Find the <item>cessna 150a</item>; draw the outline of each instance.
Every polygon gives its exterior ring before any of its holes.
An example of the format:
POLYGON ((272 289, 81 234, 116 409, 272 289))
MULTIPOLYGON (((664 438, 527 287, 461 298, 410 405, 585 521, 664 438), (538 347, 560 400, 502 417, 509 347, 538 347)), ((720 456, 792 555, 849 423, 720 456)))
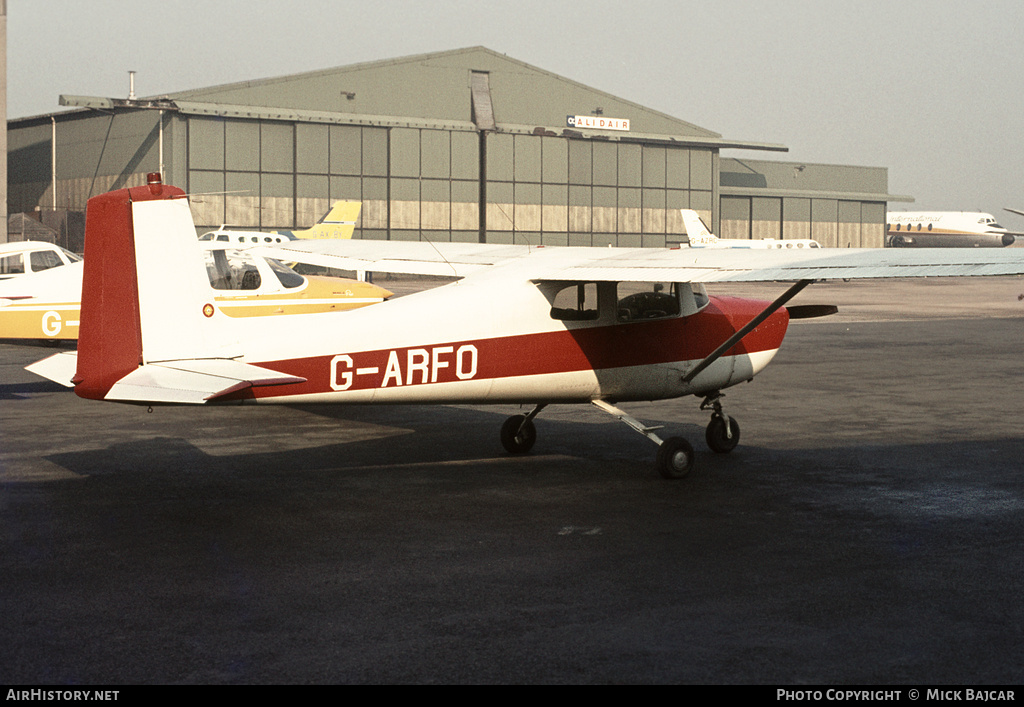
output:
POLYGON ((511 416, 500 429, 503 446, 511 453, 526 453, 536 441, 535 418, 548 403, 586 403, 606 411, 658 445, 657 468, 667 479, 685 476, 694 465, 694 449, 684 438, 665 438, 617 407, 623 403, 695 395, 712 415, 705 436, 712 451, 729 452, 739 442, 739 425, 722 407, 722 390, 755 377, 780 348, 792 312, 784 305, 807 285, 820 279, 1024 274, 1024 251, 994 249, 974 250, 647 248, 623 249, 384 241, 295 241, 272 251, 282 258, 355 270, 456 276, 450 284, 337 315, 307 314, 273 318, 230 318, 213 303, 186 196, 180 189, 156 183, 93 197, 88 206, 81 335, 77 355, 61 353, 32 365, 28 370, 73 387, 82 398, 142 404, 349 403, 495 403, 532 405, 530 413, 511 416), (702 282, 794 282, 772 303, 706 295, 702 282), (668 282, 669 288, 635 288, 641 282, 668 282))

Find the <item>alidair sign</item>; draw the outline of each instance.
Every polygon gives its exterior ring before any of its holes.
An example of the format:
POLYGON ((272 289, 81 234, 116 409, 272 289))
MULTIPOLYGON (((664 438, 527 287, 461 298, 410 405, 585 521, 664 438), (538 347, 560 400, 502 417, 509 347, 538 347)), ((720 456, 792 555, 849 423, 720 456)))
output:
POLYGON ((601 116, 575 116, 569 115, 567 118, 567 126, 582 129, 614 130, 623 131, 630 131, 629 119, 608 118, 601 116))

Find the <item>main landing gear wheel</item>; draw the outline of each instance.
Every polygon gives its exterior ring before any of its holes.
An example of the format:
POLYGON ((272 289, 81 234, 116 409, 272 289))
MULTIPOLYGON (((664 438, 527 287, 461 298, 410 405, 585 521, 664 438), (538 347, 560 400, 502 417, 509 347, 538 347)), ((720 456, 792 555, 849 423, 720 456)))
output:
POLYGON ((688 475, 694 467, 695 453, 689 442, 682 438, 672 437, 662 442, 658 450, 656 465, 661 476, 667 479, 681 479, 688 475))
POLYGON ((732 451, 738 444, 740 436, 740 428, 734 417, 725 417, 721 414, 714 412, 706 429, 705 437, 709 448, 716 453, 727 453, 732 451), (728 430, 727 432, 726 420, 728 420, 728 430))
POLYGON ((536 440, 536 430, 532 420, 524 415, 515 415, 506 420, 501 429, 500 436, 502 445, 510 454, 522 454, 530 451, 536 440))

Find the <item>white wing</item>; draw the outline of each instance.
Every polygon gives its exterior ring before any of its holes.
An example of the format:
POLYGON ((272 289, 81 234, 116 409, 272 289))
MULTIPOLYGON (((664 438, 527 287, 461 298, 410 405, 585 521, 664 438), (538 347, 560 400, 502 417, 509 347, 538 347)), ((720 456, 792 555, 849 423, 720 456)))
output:
POLYGON ((609 254, 603 258, 575 264, 545 276, 545 279, 567 279, 621 281, 740 282, 962 276, 1012 275, 1024 273, 1024 249, 994 250, 985 253, 982 249, 955 252, 948 249, 837 249, 779 250, 697 250, 685 248, 671 251, 638 249, 609 254))
POLYGON ((425 274, 464 277, 491 267, 514 266, 531 280, 743 282, 956 276, 985 276, 1024 274, 1024 249, 766 249, 699 249, 683 247, 675 249, 511 246, 507 245, 356 240, 292 242, 281 247, 261 247, 257 251, 270 257, 340 269, 379 272, 425 274))
POLYGON ((359 240, 294 241, 274 246, 261 246, 251 250, 255 253, 287 262, 295 262, 337 269, 390 273, 433 275, 463 277, 481 269, 525 257, 532 249, 528 246, 515 246, 450 242, 435 244, 426 242, 359 240))

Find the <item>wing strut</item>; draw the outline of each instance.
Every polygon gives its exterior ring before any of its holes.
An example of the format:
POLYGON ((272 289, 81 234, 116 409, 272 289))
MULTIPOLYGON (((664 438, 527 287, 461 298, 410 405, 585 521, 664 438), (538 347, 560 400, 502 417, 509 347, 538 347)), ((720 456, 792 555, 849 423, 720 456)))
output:
POLYGON ((798 281, 764 310, 705 358, 692 370, 682 378, 682 382, 688 383, 719 358, 754 329, 795 296, 814 280, 807 279, 798 281))

